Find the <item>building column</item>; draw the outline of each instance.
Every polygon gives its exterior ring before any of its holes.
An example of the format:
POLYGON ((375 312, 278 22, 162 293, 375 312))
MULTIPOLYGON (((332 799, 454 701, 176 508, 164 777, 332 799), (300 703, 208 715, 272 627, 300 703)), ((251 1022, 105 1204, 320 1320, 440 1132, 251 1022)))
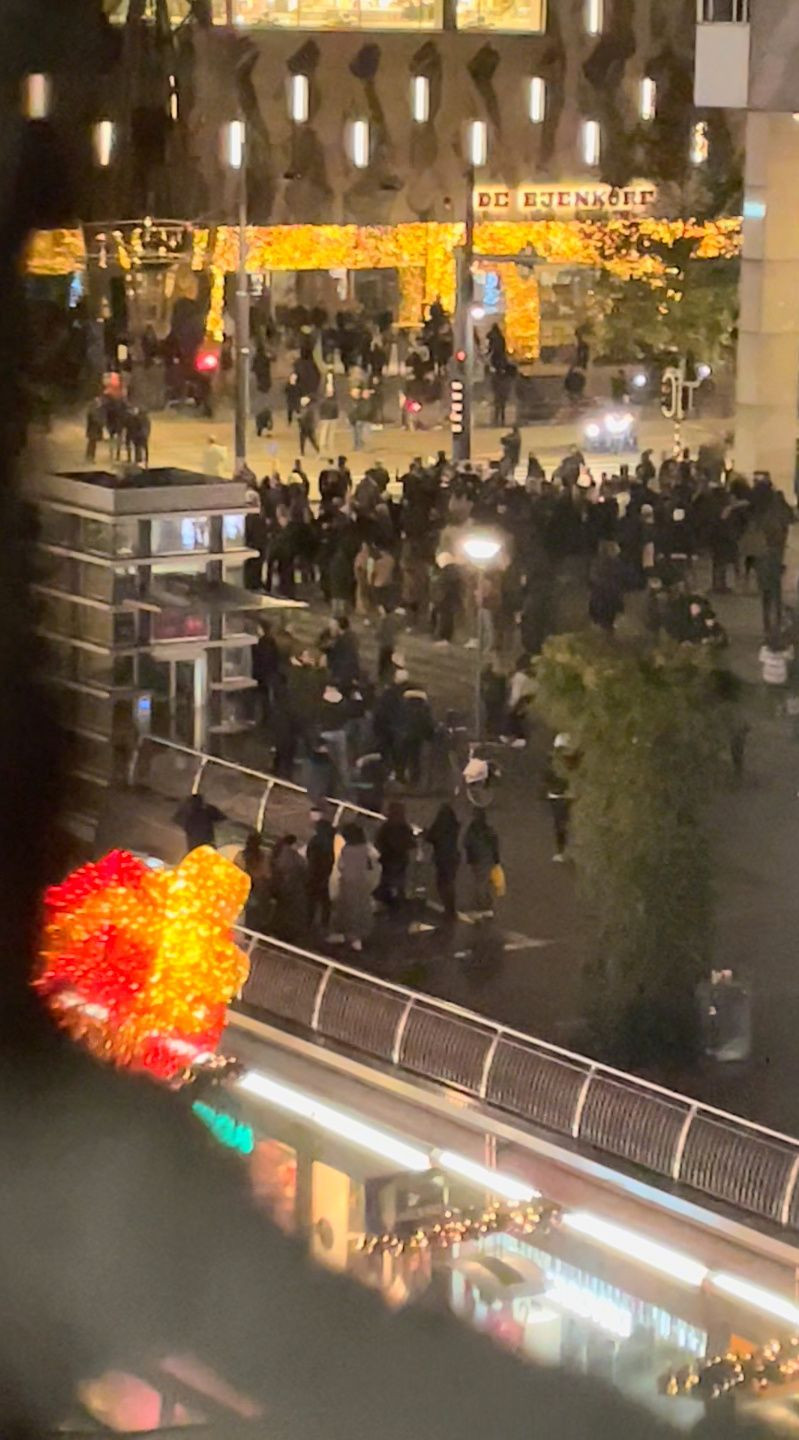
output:
POLYGON ((743 250, 741 276, 736 401, 735 466, 748 476, 756 470, 769 471, 776 486, 793 496, 799 397, 799 124, 789 115, 749 113, 747 117, 743 250))

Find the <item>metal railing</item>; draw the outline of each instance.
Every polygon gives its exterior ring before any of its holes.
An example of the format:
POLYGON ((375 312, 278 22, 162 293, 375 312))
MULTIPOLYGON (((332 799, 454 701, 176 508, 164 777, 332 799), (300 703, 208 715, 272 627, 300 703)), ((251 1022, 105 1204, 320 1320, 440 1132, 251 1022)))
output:
MULTIPOLYGON (((240 999, 250 1008, 344 1046, 356 1054, 390 1064, 434 1082, 452 1086, 519 1119, 643 1171, 667 1184, 675 1183, 784 1228, 799 1230, 799 1141, 497 1023, 481 1015, 243 928, 238 930, 252 965, 240 999)), ((269 818, 300 832, 312 806, 307 791, 292 782, 156 737, 142 737, 134 752, 128 778, 174 800, 201 791, 232 819, 262 832, 269 818)), ((336 825, 348 813, 372 825, 383 820, 382 814, 330 796, 336 825)))
MULTIPOLYGON (((205 798, 218 804, 229 819, 259 832, 265 831, 270 817, 284 827, 290 817, 292 824, 299 819, 307 825, 312 804, 308 791, 302 786, 243 765, 208 754, 160 737, 145 736, 138 739, 128 770, 128 781, 131 786, 144 786, 169 799, 184 799, 188 793, 202 793, 205 798), (236 777, 235 791, 228 787, 232 774, 236 777)), ((385 818, 382 814, 350 801, 332 797, 325 797, 331 809, 331 822, 338 827, 346 816, 359 819, 372 826, 385 818)))
POLYGON ((697 24, 721 23, 749 23, 749 0, 697 0, 697 24))
POLYGON ((240 1000, 247 1008, 340 1045, 367 1060, 379 1060, 436 1083, 454 1087, 527 1123, 640 1170, 661 1184, 678 1184, 727 1206, 791 1231, 799 1228, 799 1141, 508 1027, 466 1009, 242 928, 238 932, 252 964, 240 1000))

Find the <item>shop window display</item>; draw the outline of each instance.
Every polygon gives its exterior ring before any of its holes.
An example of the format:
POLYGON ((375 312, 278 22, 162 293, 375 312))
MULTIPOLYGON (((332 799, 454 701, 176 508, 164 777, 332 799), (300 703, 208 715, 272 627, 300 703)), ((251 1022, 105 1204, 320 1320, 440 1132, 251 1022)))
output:
POLYGON ((544 31, 546 27, 546 0, 457 0, 457 24, 459 29, 479 29, 531 33, 544 31))

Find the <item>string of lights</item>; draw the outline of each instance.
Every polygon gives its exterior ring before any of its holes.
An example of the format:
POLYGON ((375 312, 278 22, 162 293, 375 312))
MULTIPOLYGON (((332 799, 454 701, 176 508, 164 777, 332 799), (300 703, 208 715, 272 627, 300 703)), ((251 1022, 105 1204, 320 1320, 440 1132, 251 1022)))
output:
POLYGON ((454 1246, 500 1232, 519 1238, 528 1237, 537 1232, 548 1230, 559 1222, 561 1210, 553 1204, 543 1202, 524 1206, 480 1208, 460 1210, 446 1209, 440 1219, 423 1225, 410 1222, 392 1232, 363 1235, 356 1247, 357 1251, 367 1255, 383 1254, 400 1255, 407 1251, 434 1250, 449 1250, 454 1246))

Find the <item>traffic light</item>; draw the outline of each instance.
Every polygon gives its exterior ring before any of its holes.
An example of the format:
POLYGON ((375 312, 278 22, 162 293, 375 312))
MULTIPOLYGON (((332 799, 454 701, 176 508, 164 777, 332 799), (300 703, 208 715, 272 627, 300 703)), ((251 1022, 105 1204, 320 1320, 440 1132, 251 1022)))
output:
POLYGON ((465 411, 465 388, 463 379, 459 377, 453 377, 450 383, 450 424, 453 435, 461 435, 464 431, 465 411))
POLYGON ((216 372, 219 367, 219 358, 217 354, 211 351, 202 350, 195 356, 194 367, 198 374, 210 375, 216 372))

